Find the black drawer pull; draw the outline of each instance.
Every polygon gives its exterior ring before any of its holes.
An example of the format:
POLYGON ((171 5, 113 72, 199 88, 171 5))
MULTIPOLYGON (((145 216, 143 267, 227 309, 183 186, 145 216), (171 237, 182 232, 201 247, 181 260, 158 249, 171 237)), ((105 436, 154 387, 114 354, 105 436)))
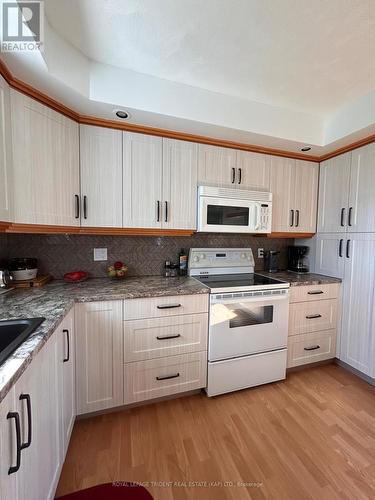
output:
POLYGON ((293 227, 294 225, 294 210, 292 210, 294 209, 290 210, 291 216, 291 220, 290 227, 293 227))
POLYGON ((168 222, 168 203, 169 202, 165 201, 165 222, 168 222))
POLYGON ((352 215, 353 207, 350 207, 349 210, 348 221, 348 225, 351 226, 352 226, 352 215))
POLYGON ((69 361, 70 357, 70 343, 69 330, 67 329, 63 329, 63 333, 66 333, 67 345, 67 355, 63 360, 64 363, 69 361))
POLYGON ((14 466, 10 466, 8 470, 8 475, 12 474, 18 471, 20 467, 21 463, 21 443, 20 422, 19 413, 17 412, 9 412, 7 415, 7 419, 11 419, 12 417, 15 421, 16 435, 16 449, 17 447, 16 465, 14 466))
POLYGON ((232 167, 232 181, 231 181, 233 185, 235 182, 235 176, 236 172, 234 167, 232 167))
POLYGON ((165 380, 176 378, 180 376, 180 373, 177 373, 177 374, 166 376, 158 376, 157 375, 156 380, 160 381, 165 380))
POLYGON ((164 340, 173 339, 181 337, 180 333, 175 335, 163 336, 156 336, 157 340, 164 340))
POLYGON ((316 346, 309 347, 305 347, 304 350, 306 351, 310 351, 320 349, 320 345, 316 345, 316 346))
POLYGON ((88 196, 84 195, 83 200, 83 211, 84 219, 87 219, 87 197, 88 196))
POLYGON ((342 208, 341 211, 341 215, 340 224, 343 228, 345 224, 344 222, 345 208, 342 208))
POLYGON ((317 291, 312 291, 306 292, 310 295, 312 295, 323 294, 324 292, 320 290, 315 290, 317 291))
POLYGON ((241 184, 242 182, 242 169, 240 168, 238 168, 238 172, 239 176, 238 180, 238 184, 241 184))
POLYGON ((32 423, 31 402, 31 398, 29 394, 21 394, 19 398, 20 401, 26 400, 27 410, 28 434, 27 441, 21 444, 21 450, 27 448, 31 445, 32 437, 32 423))
POLYGON ((300 216, 300 211, 298 210, 296 210, 296 222, 295 227, 298 227, 299 226, 300 216))
POLYGON ((346 251, 346 258, 348 258, 349 260, 350 256, 350 244, 351 240, 349 239, 347 240, 346 251))
POLYGON ((158 199, 157 204, 157 222, 160 222, 160 202, 158 199))
POLYGON ((306 319, 313 319, 320 318, 323 316, 320 314, 317 314, 313 315, 308 315, 307 314, 306 319))
POLYGON ((181 307, 181 304, 173 304, 169 305, 158 305, 157 308, 160 309, 168 309, 177 308, 181 307))
POLYGON ((79 195, 76 194, 75 197, 76 208, 75 209, 75 218, 78 219, 79 219, 80 215, 80 202, 79 195))
POLYGON ((342 253, 343 247, 343 239, 340 239, 339 246, 339 256, 340 258, 344 255, 342 253))

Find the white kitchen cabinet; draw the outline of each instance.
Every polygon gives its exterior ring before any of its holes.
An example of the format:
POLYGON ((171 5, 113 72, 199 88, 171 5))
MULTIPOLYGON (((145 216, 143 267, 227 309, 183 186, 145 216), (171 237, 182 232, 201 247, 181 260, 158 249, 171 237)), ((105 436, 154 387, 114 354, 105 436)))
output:
POLYGON ((121 131, 101 127, 80 125, 80 159, 81 181, 81 192, 80 207, 81 225, 85 227, 122 227, 122 142, 123 138, 121 131))
POLYGON ((317 233, 332 233, 336 232, 341 233, 346 231, 346 226, 348 218, 348 204, 350 173, 351 153, 347 153, 322 162, 320 166, 319 199, 317 233))
POLYGON ((266 155, 258 153, 238 150, 236 154, 236 162, 237 168, 236 175, 236 184, 238 188, 243 189, 266 191, 270 191, 270 165, 266 158, 266 155))
POLYGON ((16 411, 15 388, 13 387, 8 393, 0 404, 0 500, 17 500, 17 486, 16 479, 20 471, 9 474, 9 469, 16 466, 17 449, 16 444, 16 426, 15 418, 12 417, 16 411))
POLYGON ((270 190, 273 195, 272 232, 288 232, 315 233, 316 229, 317 200, 319 167, 316 163, 279 157, 269 156, 268 160, 271 170, 270 190))
POLYGON ((197 159, 198 149, 197 144, 191 142, 168 139, 163 139, 163 203, 163 212, 162 227, 168 229, 196 229, 197 184, 197 159))
POLYGON ((346 246, 346 239, 344 234, 340 233, 321 233, 316 236, 315 266, 314 271, 319 274, 323 274, 339 278, 344 278, 344 270, 346 246))
POLYGON ((123 141, 124 141, 123 158, 123 227, 155 228, 160 228, 162 223, 162 211, 163 207, 162 190, 162 138, 140 134, 124 132, 123 141))
POLYGON ((61 394, 61 445, 62 461, 64 460, 67 450, 69 442, 75 419, 76 410, 75 403, 76 398, 75 389, 75 339, 74 316, 74 309, 72 309, 64 319, 57 331, 55 335, 59 335, 60 349, 59 361, 62 373, 61 394))
POLYGON ((12 157, 11 134, 10 90, 8 85, 4 79, 0 76, 0 221, 4 221, 8 222, 12 220, 12 193, 13 189, 12 182, 12 157))
POLYGON ((236 177, 237 161, 236 150, 232 149, 214 146, 199 144, 198 169, 198 184, 207 184, 223 186, 236 186, 236 177))
POLYGON ((374 368, 375 358, 373 333, 375 329, 375 318, 373 313, 375 308, 375 234, 361 233, 348 235, 347 244, 347 257, 345 257, 345 273, 343 289, 342 324, 340 354, 340 359, 367 375, 374 375, 374 368))
POLYGON ((82 414, 113 407, 123 404, 123 301, 106 301, 104 302, 92 302, 76 304, 75 314, 76 360, 76 392, 77 398, 76 402, 77 414, 82 414))
POLYGON ((76 197, 79 193, 79 135, 77 123, 30 98, 11 89, 12 148, 13 160, 14 194, 14 221, 18 223, 79 226, 79 218, 77 214, 76 197))

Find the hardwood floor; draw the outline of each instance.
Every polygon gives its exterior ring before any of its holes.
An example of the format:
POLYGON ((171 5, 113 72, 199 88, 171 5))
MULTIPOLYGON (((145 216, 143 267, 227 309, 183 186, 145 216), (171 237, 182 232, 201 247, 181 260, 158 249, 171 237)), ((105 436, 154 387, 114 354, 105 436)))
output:
POLYGON ((308 499, 331 500, 375 499, 375 388, 334 364, 307 369, 289 374, 287 380, 210 399, 203 395, 196 395, 78 421, 75 426, 66 460, 58 488, 57 496, 97 484, 112 481, 143 481, 155 499, 252 499, 299 500, 308 499), (185 488, 183 482, 195 482, 185 488), (241 483, 255 483, 245 487, 241 483), (169 485, 169 481, 182 484, 169 485))

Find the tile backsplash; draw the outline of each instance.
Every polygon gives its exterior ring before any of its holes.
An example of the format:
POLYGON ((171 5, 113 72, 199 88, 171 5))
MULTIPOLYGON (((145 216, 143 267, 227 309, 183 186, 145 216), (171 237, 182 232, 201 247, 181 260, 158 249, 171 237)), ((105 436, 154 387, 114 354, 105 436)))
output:
POLYGON ((183 247, 186 251, 192 247, 251 247, 253 251, 257 270, 263 270, 263 260, 257 258, 257 248, 280 250, 279 263, 280 269, 285 269, 287 264, 287 247, 295 242, 291 239, 271 239, 246 235, 232 234, 206 234, 202 233, 187 237, 154 237, 132 236, 102 236, 80 235, 38 235, 18 234, 0 235, 0 257, 36 257, 38 260, 39 274, 50 273, 56 278, 62 278, 66 272, 78 270, 88 271, 91 277, 101 277, 106 275, 106 266, 117 260, 125 262, 129 268, 128 275, 159 275, 163 273, 165 259, 177 263, 179 250, 183 247), (108 262, 94 262, 93 258, 94 248, 108 248, 108 262))

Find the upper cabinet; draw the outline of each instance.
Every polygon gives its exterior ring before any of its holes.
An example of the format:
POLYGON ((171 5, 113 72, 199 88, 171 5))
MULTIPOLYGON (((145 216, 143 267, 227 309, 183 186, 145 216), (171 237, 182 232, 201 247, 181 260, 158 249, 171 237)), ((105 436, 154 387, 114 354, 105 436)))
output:
POLYGON ((270 180, 270 190, 273 195, 273 215, 272 232, 281 232, 314 233, 316 229, 317 198, 319 167, 316 163, 303 161, 280 157, 269 156, 267 160, 269 163, 271 171, 270 180))
POLYGON ((338 156, 326 161, 321 164, 321 174, 319 192, 319 205, 318 232, 325 233, 333 232, 348 233, 375 232, 375 144, 369 144, 352 152, 338 156))
POLYGON ((11 94, 13 159, 14 171, 14 220, 18 223, 25 223, 74 226, 79 224, 79 216, 77 216, 77 196, 79 192, 79 158, 78 127, 77 123, 24 95, 12 90, 11 94))
POLYGON ((12 173, 12 159, 11 136, 10 102, 10 93, 9 86, 1 76, 0 79, 0 221, 12 221, 12 181, 11 177, 12 173))
POLYGON ((198 180, 198 184, 208 184, 231 187, 242 189, 251 189, 268 191, 270 186, 270 168, 265 155, 256 153, 213 146, 200 144, 199 149, 198 180))
POLYGON ((85 227, 122 227, 122 131, 93 126, 80 125, 80 154, 81 188, 80 209, 81 225, 85 227))
POLYGON ((124 202, 123 208, 124 220, 124 227, 178 229, 196 229, 197 167, 197 145, 193 143, 138 134, 124 132, 124 169, 123 180, 124 202))

